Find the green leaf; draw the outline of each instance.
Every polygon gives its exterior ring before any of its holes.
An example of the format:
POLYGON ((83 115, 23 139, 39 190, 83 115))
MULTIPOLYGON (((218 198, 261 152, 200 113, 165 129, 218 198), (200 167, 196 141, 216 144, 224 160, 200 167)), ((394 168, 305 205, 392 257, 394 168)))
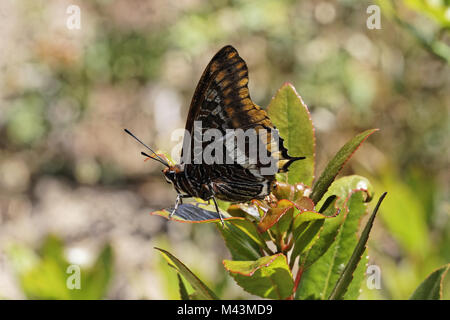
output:
POLYGON ((219 227, 218 228, 222 235, 225 241, 225 243, 232 256, 233 260, 255 260, 261 257, 261 249, 266 247, 266 243, 261 238, 254 224, 247 220, 234 220, 225 222, 225 228, 219 227))
POLYGON ((245 218, 252 221, 258 221, 261 219, 262 211, 260 211, 256 205, 247 203, 237 203, 229 206, 227 210, 228 214, 234 217, 240 217, 245 218))
POLYGON ((167 260, 169 264, 173 266, 191 285, 194 290, 196 295, 201 299, 208 300, 214 300, 219 299, 195 274, 191 272, 189 268, 183 264, 183 263, 170 253, 168 251, 155 247, 155 249, 160 251, 165 259, 167 260))
POLYGON ((66 300, 71 299, 70 291, 66 286, 66 280, 67 276, 65 273, 65 269, 60 266, 57 261, 50 259, 43 259, 36 267, 23 274, 19 275, 21 286, 24 292, 29 299, 43 299, 48 300, 59 299, 66 300))
POLYGON ((27 297, 31 299, 100 299, 105 297, 108 285, 112 272, 113 265, 111 248, 108 244, 102 251, 93 267, 88 269, 81 268, 80 273, 80 288, 69 289, 67 285, 67 281, 72 274, 67 273, 69 262, 65 259, 63 254, 64 250, 63 242, 57 237, 53 235, 49 235, 44 241, 43 245, 38 251, 41 255, 36 255, 32 250, 19 246, 13 246, 8 253, 11 258, 21 284, 22 289, 27 297))
MULTIPOLYGON (((176 270, 172 264, 168 263, 165 257, 161 253, 156 260, 156 268, 155 270, 158 274, 161 280, 161 285, 164 290, 160 293, 164 295, 165 299, 172 300, 179 299, 179 285, 177 275, 179 274, 176 270)), ((158 242, 167 246, 169 245, 164 237, 158 242)), ((189 283, 185 281, 186 289, 187 287, 189 293, 193 293, 193 289, 189 287, 189 283)))
POLYGON ((28 248, 21 245, 14 245, 9 248, 8 253, 22 289, 27 298, 32 299, 70 299, 70 292, 67 288, 66 283, 67 274, 65 273, 68 263, 64 260, 62 242, 56 237, 50 234, 44 241, 37 254, 34 250, 28 248))
MULTIPOLYGON (((340 218, 344 213, 344 220, 334 241, 327 251, 313 264, 308 269, 304 270, 298 290, 296 292, 296 299, 324 299, 329 296, 341 273, 352 254, 353 250, 357 243, 357 233, 360 219, 364 215, 366 211, 364 191, 355 191, 347 200, 338 216, 340 218)), ((332 221, 333 217, 326 221, 332 221)))
POLYGON ((220 210, 222 210, 226 212, 230 206, 232 204, 229 202, 218 199, 216 199, 216 201, 220 210))
POLYGON ((297 215, 294 220, 293 225, 294 248, 290 258, 292 261, 300 254, 305 250, 317 234, 322 226, 326 217, 325 215, 312 211, 306 211, 308 212, 303 212, 297 215))
POLYGON ((423 14, 433 19, 441 25, 441 27, 450 27, 450 22, 448 18, 448 14, 447 11, 449 6, 448 2, 446 3, 445 1, 433 3, 434 2, 415 0, 407 0, 403 2, 409 7, 415 10, 418 14, 423 14))
POLYGON ((332 218, 336 211, 334 206, 336 201, 336 196, 330 196, 321 208, 319 213, 312 211, 299 213, 295 218, 293 225, 294 248, 291 257, 291 266, 294 265, 296 257, 304 252, 309 250, 317 238, 317 236, 325 222, 325 219, 332 218))
POLYGON ((272 122, 278 129, 290 156, 303 156, 307 158, 297 161, 290 165, 288 174, 288 183, 292 184, 300 182, 310 186, 314 178, 315 152, 315 140, 314 129, 309 111, 307 107, 298 94, 292 84, 286 82, 279 90, 273 98, 267 109, 268 114, 272 122))
MULTIPOLYGON (((296 202, 302 198, 307 197, 311 192, 311 187, 307 186, 302 183, 289 184, 285 182, 282 182, 278 180, 276 184, 276 188, 273 189, 272 193, 278 201, 279 200, 285 199, 296 202)), ((310 199, 310 205, 315 206, 310 199)))
POLYGON ((267 211, 261 219, 261 220, 258 224, 258 232, 262 233, 273 227, 288 211, 294 207, 294 205, 291 201, 283 199, 277 203, 276 207, 270 208, 267 211))
POLYGON ((373 197, 374 193, 374 189, 371 183, 367 178, 357 175, 350 175, 338 179, 333 182, 325 194, 316 206, 317 207, 322 207, 326 199, 333 195, 338 197, 336 204, 336 208, 342 208, 350 195, 357 190, 361 190, 365 192, 365 202, 369 202, 373 197))
POLYGON ((293 219, 294 215, 294 212, 298 212, 295 208, 291 208, 280 218, 276 224, 276 228, 271 230, 274 230, 274 234, 284 238, 288 233, 292 224, 293 219))
POLYGON ((323 197, 335 178, 348 160, 350 159, 353 154, 366 139, 378 129, 371 129, 361 133, 345 144, 337 153, 334 157, 328 164, 315 184, 312 191, 311 198, 314 203, 318 203, 321 198, 323 197))
POLYGON ((302 197, 300 198, 295 200, 294 203, 295 206, 300 212, 305 211, 313 211, 315 210, 315 206, 311 199, 307 197, 302 197))
POLYGON ((284 299, 291 296, 294 284, 291 272, 287 263, 286 257, 281 253, 271 256, 266 256, 254 261, 238 261, 224 260, 223 262, 224 266, 235 280, 244 290, 250 293, 264 298, 277 299, 284 299))
POLYGON ((353 274, 353 279, 349 285, 344 297, 345 300, 357 300, 361 293, 362 282, 366 279, 366 274, 368 262, 369 261, 367 253, 367 248, 363 253, 360 261, 358 264, 356 269, 353 274))
POLYGON ((55 235, 49 234, 45 239, 41 248, 39 251, 41 256, 46 258, 50 258, 54 260, 63 267, 67 267, 67 262, 64 257, 64 246, 63 242, 60 238, 55 235))
POLYGON ((319 219, 305 223, 300 227, 294 230, 295 244, 294 249, 291 256, 291 259, 294 259, 306 249, 308 248, 314 238, 320 230, 324 223, 324 217, 322 217, 319 219))
POLYGON ((32 249, 19 244, 14 244, 7 247, 6 253, 13 269, 16 274, 21 275, 31 270, 37 266, 40 261, 39 257, 32 249))
POLYGON ((313 244, 309 250, 302 256, 300 261, 300 265, 302 269, 306 269, 322 256, 330 247, 334 241, 345 218, 345 215, 339 213, 338 209, 336 208, 337 196, 330 196, 331 202, 323 212, 324 215, 328 217, 324 222, 323 226, 319 232, 313 244))
POLYGON ((72 297, 75 299, 94 300, 98 300, 104 298, 107 292, 110 281, 113 271, 113 252, 110 245, 106 245, 102 250, 97 259, 93 267, 87 270, 81 270, 81 290, 71 290, 72 297))
POLYGON ((353 278, 353 274, 357 267, 366 248, 366 244, 377 213, 380 206, 383 200, 387 193, 385 192, 380 198, 362 233, 360 238, 351 256, 333 290, 329 298, 331 300, 342 299, 344 296, 353 278))
POLYGON ((442 299, 442 292, 443 282, 445 277, 447 273, 450 268, 450 264, 446 264, 433 272, 420 284, 411 296, 409 300, 438 300, 442 299))
POLYGON ((182 279, 179 273, 177 273, 177 276, 179 285, 180 299, 183 300, 190 300, 190 298, 186 288, 182 279))

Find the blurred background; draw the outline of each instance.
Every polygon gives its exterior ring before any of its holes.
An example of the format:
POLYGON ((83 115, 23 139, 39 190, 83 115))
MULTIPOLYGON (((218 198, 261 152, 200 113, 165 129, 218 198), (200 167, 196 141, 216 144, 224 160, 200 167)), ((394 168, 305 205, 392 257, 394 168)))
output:
POLYGON ((449 182, 450 28, 450 0, 363 1, 359 0, 322 1, 238 0, 107 0, 85 1, 4 0, 0 4, 0 299, 49 298, 156 299, 178 299, 177 277, 152 247, 156 246, 169 250, 184 262, 223 298, 255 298, 242 291, 224 272, 221 261, 229 255, 214 225, 195 225, 172 223, 148 213, 172 205, 177 194, 161 175, 161 165, 155 162, 144 162, 139 145, 123 132, 125 126, 154 148, 169 152, 179 142, 170 140, 174 129, 183 128, 192 94, 203 70, 216 51, 226 44, 234 45, 248 64, 252 99, 264 108, 284 81, 292 82, 310 110, 316 130, 317 176, 337 150, 357 133, 370 128, 380 128, 356 154, 343 173, 364 175, 370 178, 378 196, 384 191, 389 191, 369 243, 370 262, 381 269, 381 289, 370 290, 363 282, 361 299, 406 299, 430 272, 450 260, 449 182), (68 263, 79 264, 87 278, 83 293, 70 292, 65 288, 66 268, 68 263), (66 9, 73 4, 81 8, 81 29, 68 29, 66 9), (381 7, 381 29, 367 29, 368 6, 373 4, 381 7))

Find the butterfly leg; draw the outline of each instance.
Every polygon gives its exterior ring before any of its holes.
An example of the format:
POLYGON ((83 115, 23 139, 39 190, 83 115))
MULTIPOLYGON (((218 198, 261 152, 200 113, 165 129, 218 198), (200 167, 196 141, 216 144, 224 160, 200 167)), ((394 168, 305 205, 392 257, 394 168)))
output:
POLYGON ((188 195, 184 195, 178 194, 176 200, 174 208, 172 212, 170 213, 169 218, 171 218, 174 214, 178 208, 179 205, 183 203, 183 198, 187 198, 192 197, 188 195))
POLYGON ((203 206, 207 206, 210 205, 210 199, 206 200, 209 201, 204 203, 202 202, 198 202, 194 205, 198 207, 199 207, 203 205, 203 206))
POLYGON ((214 196, 212 198, 217 212, 221 221, 222 225, 223 228, 224 226, 224 222, 221 214, 220 213, 218 205, 216 200, 214 196))

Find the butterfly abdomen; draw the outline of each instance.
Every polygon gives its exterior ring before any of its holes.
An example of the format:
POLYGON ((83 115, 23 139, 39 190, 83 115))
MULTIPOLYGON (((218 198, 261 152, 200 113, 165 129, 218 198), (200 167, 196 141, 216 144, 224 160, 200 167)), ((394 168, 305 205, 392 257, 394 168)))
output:
POLYGON ((215 197, 222 200, 232 202, 246 202, 255 199, 262 199, 268 195, 273 190, 274 176, 266 177, 260 175, 255 178, 255 174, 250 170, 237 167, 230 165, 230 167, 218 178, 211 182, 211 184, 215 197))
POLYGON ((213 196, 224 201, 235 202, 245 202, 254 199, 262 199, 272 191, 273 188, 274 176, 265 177, 260 174, 255 180, 255 173, 238 165, 227 165, 219 166, 202 164, 202 165, 189 164, 184 166, 183 170, 175 174, 173 183, 178 193, 183 195, 200 198, 204 200, 208 200, 213 196))
POLYGON ((192 197, 200 198, 206 200, 211 197, 211 193, 209 189, 205 187, 205 182, 207 182, 207 178, 201 171, 205 170, 201 166, 189 165, 183 165, 182 169, 176 173, 172 181, 176 190, 180 194, 192 197))

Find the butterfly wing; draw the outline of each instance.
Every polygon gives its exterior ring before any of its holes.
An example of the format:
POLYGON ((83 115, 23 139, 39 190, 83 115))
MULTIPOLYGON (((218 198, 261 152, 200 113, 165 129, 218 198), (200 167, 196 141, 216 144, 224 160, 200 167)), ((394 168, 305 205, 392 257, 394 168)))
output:
MULTIPOLYGON (((191 103, 186 124, 186 130, 191 133, 193 128, 194 121, 202 121, 210 116, 210 120, 216 120, 211 124, 220 127, 225 124, 226 128, 233 128, 230 122, 231 119, 224 114, 225 108, 230 108, 230 111, 244 111, 252 109, 254 105, 249 96, 248 91, 248 70, 245 62, 238 54, 236 50, 231 46, 226 46, 219 50, 205 69, 194 93, 191 103), (219 116, 223 114, 224 118, 219 116), (221 113, 218 117, 218 113, 221 113)), ((265 113, 260 115, 268 119, 265 113)))
MULTIPOLYGON (((182 158, 186 153, 185 149, 189 148, 191 161, 200 153, 208 142, 203 142, 202 149, 194 150, 194 121, 200 121, 204 130, 215 128, 221 131, 225 137, 227 129, 253 129, 257 132, 263 130, 267 131, 267 137, 264 142, 269 153, 274 149, 278 160, 277 165, 279 173, 286 171, 291 162, 297 159, 289 156, 281 138, 279 138, 278 132, 270 120, 266 112, 253 102, 250 97, 248 87, 248 69, 246 63, 239 55, 236 49, 231 46, 225 46, 213 57, 203 73, 195 91, 190 107, 186 124, 186 130, 189 134, 190 141, 185 143, 182 152, 182 158), (274 135, 278 139, 276 147, 272 144, 274 135)), ((248 156, 249 147, 245 151, 248 156)))
POLYGON ((194 94, 189 111, 186 126, 187 135, 183 144, 182 157, 182 163, 188 164, 187 172, 192 172, 192 176, 208 173, 212 186, 217 197, 230 201, 243 201, 267 195, 271 191, 276 172, 286 172, 290 163, 300 158, 290 157, 277 130, 265 112, 251 100, 248 88, 248 69, 246 64, 233 46, 224 46, 212 59, 204 71, 194 94), (257 153, 254 160, 255 153, 251 154, 248 141, 244 146, 244 150, 237 150, 239 145, 234 145, 232 150, 225 150, 227 156, 233 155, 233 160, 237 154, 242 155, 236 163, 228 164, 200 165, 192 164, 197 157, 201 156, 210 141, 200 141, 200 147, 196 147, 196 122, 201 124, 201 134, 209 129, 216 129, 220 131, 223 137, 227 137, 227 129, 240 129, 245 130, 250 129, 260 142, 259 147, 263 146, 267 152, 267 156, 271 158, 271 164, 275 163, 275 169, 268 173, 260 171, 267 163, 263 164, 257 153))

